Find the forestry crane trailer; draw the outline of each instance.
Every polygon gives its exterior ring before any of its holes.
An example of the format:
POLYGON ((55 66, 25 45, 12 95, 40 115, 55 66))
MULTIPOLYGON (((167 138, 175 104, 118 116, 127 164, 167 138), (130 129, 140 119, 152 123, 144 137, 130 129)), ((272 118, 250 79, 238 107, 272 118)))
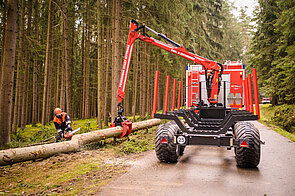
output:
POLYGON ((237 165, 241 167, 255 167, 259 164, 260 158, 260 137, 258 129, 251 123, 242 121, 258 120, 258 115, 254 115, 250 112, 241 108, 236 108, 226 107, 226 81, 222 81, 222 75, 226 66, 198 55, 188 52, 184 47, 170 39, 161 33, 160 34, 144 24, 140 26, 135 20, 131 20, 129 34, 121 74, 117 95, 118 101, 118 115, 110 126, 122 126, 124 130, 121 137, 128 135, 131 131, 132 123, 123 114, 122 100, 124 99, 125 90, 131 59, 134 43, 136 39, 149 43, 194 62, 194 64, 201 65, 203 70, 204 81, 198 81, 199 87, 198 103, 192 105, 186 109, 181 109, 167 112, 162 114, 158 113, 154 113, 154 118, 167 119, 171 121, 159 127, 156 134, 155 143, 155 149, 158 159, 162 162, 172 163, 178 161, 178 157, 182 155, 186 145, 202 145, 222 147, 229 149, 234 148, 236 156, 237 165), (168 42, 169 44, 160 41, 148 35, 146 29, 168 42), (206 104, 202 99, 202 83, 205 88, 205 92, 207 96, 206 104), (223 103, 218 103, 219 98, 218 95, 221 89, 223 89, 223 103), (180 116, 185 122, 185 123, 179 118, 180 116), (142 33, 138 33, 141 29, 142 33))

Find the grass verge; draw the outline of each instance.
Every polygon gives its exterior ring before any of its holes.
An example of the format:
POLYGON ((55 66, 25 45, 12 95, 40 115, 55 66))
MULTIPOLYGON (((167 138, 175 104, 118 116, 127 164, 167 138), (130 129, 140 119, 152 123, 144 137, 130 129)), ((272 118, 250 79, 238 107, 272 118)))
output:
POLYGON ((264 105, 260 105, 260 118, 259 122, 260 122, 267 126, 272 128, 275 131, 293 141, 295 141, 295 133, 293 132, 294 133, 289 132, 280 126, 272 120, 275 115, 275 111, 277 110, 276 106, 272 106, 271 104, 262 104, 264 105))

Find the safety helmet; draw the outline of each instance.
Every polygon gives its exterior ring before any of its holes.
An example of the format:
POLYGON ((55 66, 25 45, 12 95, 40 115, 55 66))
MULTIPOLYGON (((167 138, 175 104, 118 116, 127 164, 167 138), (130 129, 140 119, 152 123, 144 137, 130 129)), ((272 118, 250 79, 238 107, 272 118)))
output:
POLYGON ((60 117, 62 114, 62 110, 59 108, 55 108, 54 111, 56 117, 60 117))

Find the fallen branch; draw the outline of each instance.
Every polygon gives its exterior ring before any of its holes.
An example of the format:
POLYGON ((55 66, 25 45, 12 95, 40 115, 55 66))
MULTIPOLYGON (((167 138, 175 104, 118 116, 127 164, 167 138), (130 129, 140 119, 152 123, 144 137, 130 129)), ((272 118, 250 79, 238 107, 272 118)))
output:
MULTIPOLYGON (((102 140, 107 138, 116 137, 120 136, 123 131, 123 127, 113 127, 115 128, 110 128, 89 132, 82 134, 74 135, 71 141, 67 141, 58 143, 54 143, 36 146, 27 147, 4 150, 0 151, 0 165, 7 165, 15 163, 20 162, 42 158, 49 157, 55 154, 62 153, 78 151, 82 145, 102 140)), ((155 126, 160 124, 160 119, 153 119, 144 121, 141 122, 133 123, 132 128, 132 132, 142 129, 145 129, 150 127, 155 126)))
POLYGON ((56 142, 55 141, 55 136, 53 136, 51 137, 46 139, 41 142, 31 144, 23 146, 26 147, 34 146, 48 144, 56 142))

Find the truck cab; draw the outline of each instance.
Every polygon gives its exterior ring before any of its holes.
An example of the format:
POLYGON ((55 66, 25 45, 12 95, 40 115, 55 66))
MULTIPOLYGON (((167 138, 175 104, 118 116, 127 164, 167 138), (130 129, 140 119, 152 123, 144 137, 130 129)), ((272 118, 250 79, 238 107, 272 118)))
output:
MULTIPOLYGON (((240 110, 244 107, 244 102, 243 81, 245 78, 245 71, 244 66, 241 60, 236 61, 226 61, 223 66, 224 70, 222 76, 222 78, 218 100, 218 103, 222 103, 228 108, 240 110)), ((199 99, 204 100, 204 104, 209 104, 206 98, 207 94, 205 78, 205 71, 201 65, 187 65, 186 72, 186 107, 188 110, 191 106, 195 106, 199 103, 199 99)))

